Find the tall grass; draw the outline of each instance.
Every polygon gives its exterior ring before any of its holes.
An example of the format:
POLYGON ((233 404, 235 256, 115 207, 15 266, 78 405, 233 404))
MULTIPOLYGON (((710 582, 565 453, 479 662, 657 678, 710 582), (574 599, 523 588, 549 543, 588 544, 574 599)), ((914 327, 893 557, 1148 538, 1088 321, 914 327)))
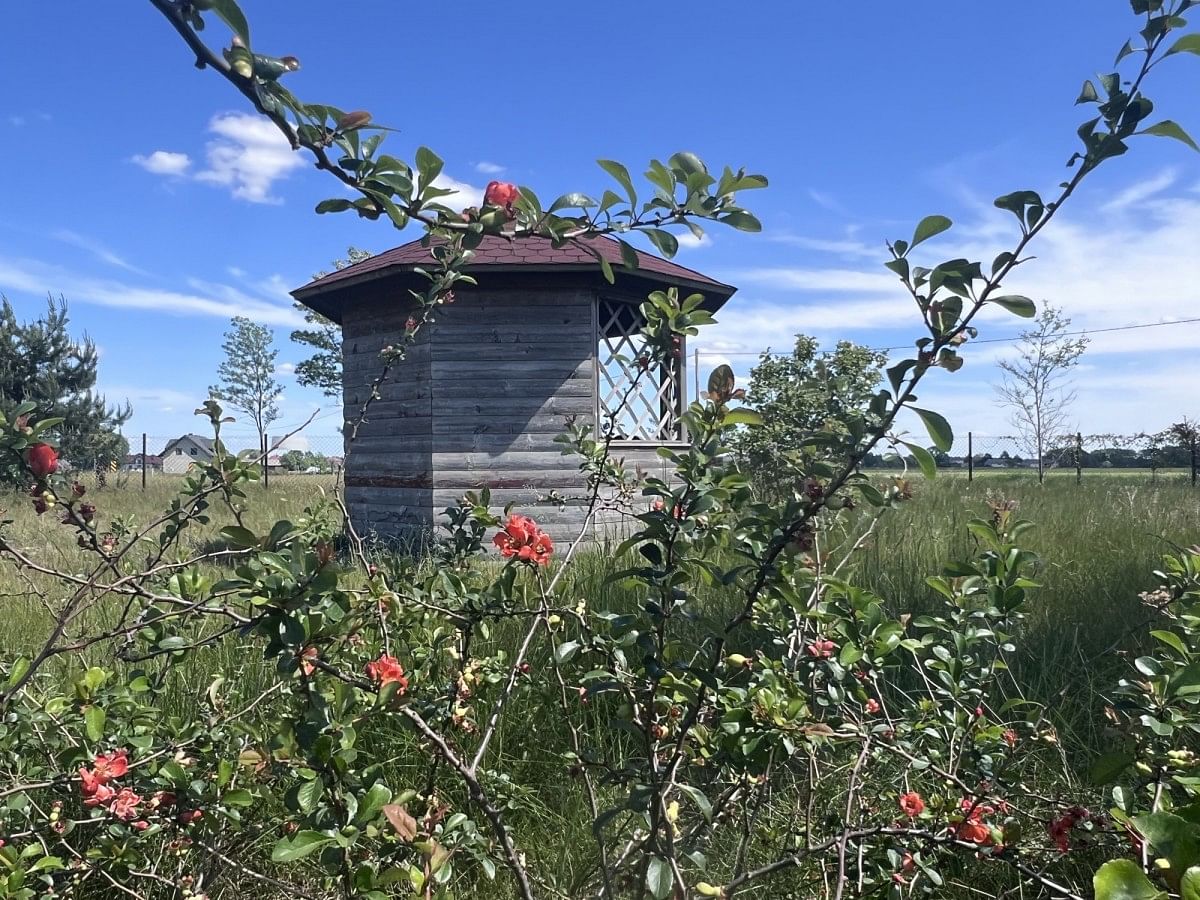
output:
MULTIPOLYGON (((1125 656, 1143 641, 1149 616, 1136 595, 1157 585, 1153 570, 1169 547, 1200 542, 1200 492, 1179 479, 1089 478, 1078 486, 1069 478, 1051 478, 1041 487, 1027 474, 989 475, 972 483, 957 475, 916 483, 914 500, 885 515, 852 564, 851 578, 884 597, 898 614, 928 609, 934 595, 924 581, 949 561, 968 557, 977 549, 966 526, 970 519, 986 515, 989 498, 1017 500, 1020 516, 1037 524, 1024 543, 1041 556, 1040 583, 1012 661, 1027 695, 1048 705, 1059 736, 1063 766, 1079 772, 1102 746, 1103 698, 1127 664, 1125 656)), ((512 776, 505 790, 518 791, 523 809, 512 821, 530 854, 557 869, 565 886, 584 875, 593 861, 589 818, 563 758, 570 741, 560 716, 543 706, 544 698, 521 695, 495 742, 495 770, 512 776)), ((250 695, 271 676, 256 647, 231 639, 194 655, 177 669, 166 713, 186 709, 219 673, 250 695)), ((59 591, 50 580, 15 568, 0 562, 0 600, 5 618, 5 653, 35 648, 46 635, 47 615, 37 599, 38 591, 59 591)), ((35 516, 25 496, 0 496, 13 521, 8 540, 51 565, 83 572, 87 561, 53 513, 35 516)), ((142 492, 135 484, 88 492, 99 511, 101 529, 115 518, 144 522, 166 506, 179 483, 163 476, 142 492)), ((593 608, 633 608, 638 598, 606 580, 618 562, 600 551, 581 555, 564 585, 564 599, 586 598, 593 608)), ((420 783, 426 775, 411 735, 393 723, 364 734, 362 749, 381 762, 396 784, 420 783)), ((260 528, 279 518, 296 518, 318 495, 321 481, 296 479, 250 490, 254 500, 247 524, 260 528)), ((214 514, 214 522, 187 535, 184 548, 196 549, 212 541, 223 518, 214 514)), ((83 660, 112 665, 110 653, 98 647, 83 660)), ((508 888, 499 881, 476 896, 506 897, 508 888)), ((606 735, 604 709, 596 708, 594 735, 606 735)), ((713 594, 700 599, 714 609, 735 599, 713 594)), ((493 639, 503 645, 513 637, 500 628, 493 639)), ((80 662, 72 658, 51 672, 63 673, 80 662)), ((98 602, 92 615, 103 616, 103 604, 98 602)), ((760 896, 787 896, 764 890, 760 896)))

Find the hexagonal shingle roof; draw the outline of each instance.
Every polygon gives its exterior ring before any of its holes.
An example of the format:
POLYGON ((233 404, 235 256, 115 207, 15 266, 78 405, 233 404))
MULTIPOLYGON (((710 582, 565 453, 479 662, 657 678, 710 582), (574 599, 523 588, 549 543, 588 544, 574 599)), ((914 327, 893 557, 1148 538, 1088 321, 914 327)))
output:
MULTIPOLYGON (((706 293, 717 307, 730 297, 737 289, 690 269, 642 251, 637 251, 638 270, 624 270, 619 242, 607 237, 594 237, 573 241, 556 248, 549 239, 537 236, 514 238, 490 235, 484 237, 471 260, 470 269, 478 275, 480 269, 496 272, 595 272, 600 278, 600 265, 592 250, 597 250, 612 266, 618 277, 633 276, 668 285, 676 285, 706 293)), ((418 240, 384 252, 315 280, 291 292, 297 300, 337 320, 335 293, 363 283, 408 271, 432 263, 431 251, 418 240)))

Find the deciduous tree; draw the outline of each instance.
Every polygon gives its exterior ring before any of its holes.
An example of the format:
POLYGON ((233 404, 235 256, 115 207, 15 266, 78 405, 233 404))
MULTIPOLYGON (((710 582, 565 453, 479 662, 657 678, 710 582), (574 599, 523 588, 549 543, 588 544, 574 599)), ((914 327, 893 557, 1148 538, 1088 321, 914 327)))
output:
MULTIPOLYGON (((296 365, 295 373, 298 383, 303 386, 319 388, 329 397, 340 397, 342 385, 342 355, 340 326, 321 314, 297 302, 294 307, 303 315, 308 327, 294 330, 290 336, 292 341, 311 347, 315 351, 312 356, 296 365)), ((338 271, 370 257, 371 252, 350 246, 347 251, 347 258, 333 261, 334 271, 338 271)), ((314 273, 314 279, 322 277, 329 272, 314 273)))
POLYGON ((1061 444, 1066 435, 1070 407, 1076 395, 1069 385, 1068 372, 1078 364, 1089 343, 1086 337, 1066 334, 1072 321, 1060 309, 1046 304, 1037 316, 1033 327, 1020 333, 1017 357, 999 360, 998 366, 1004 374, 996 389, 1002 403, 1012 410, 1011 420, 1028 452, 1036 457, 1039 481, 1043 480, 1047 451, 1061 444))
POLYGON ((222 347, 225 357, 218 370, 219 383, 209 388, 210 395, 246 413, 258 433, 261 446, 267 427, 279 417, 278 401, 284 391, 274 376, 278 350, 273 348, 273 334, 271 330, 244 317, 233 317, 222 347))

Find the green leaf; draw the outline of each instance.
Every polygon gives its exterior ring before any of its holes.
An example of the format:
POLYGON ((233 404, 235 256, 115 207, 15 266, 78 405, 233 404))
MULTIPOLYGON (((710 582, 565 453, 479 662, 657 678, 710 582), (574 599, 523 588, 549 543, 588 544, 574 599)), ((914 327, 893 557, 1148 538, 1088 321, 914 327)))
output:
POLYGON ((249 790, 243 789, 236 789, 225 792, 220 801, 227 806, 246 807, 253 805, 255 801, 255 797, 249 790))
POLYGON ((1194 866, 1185 871, 1182 877, 1180 887, 1181 900, 1200 900, 1200 866, 1194 866))
POLYGON ((296 792, 296 800, 301 812, 310 813, 315 807, 323 792, 323 783, 320 778, 314 778, 303 783, 296 792))
POLYGON ((272 851, 271 860, 276 863, 287 863, 304 858, 321 847, 333 841, 331 836, 313 830, 303 830, 291 837, 282 839, 277 842, 272 851))
POLYGON ((1172 138, 1181 141, 1194 150, 1200 152, 1200 147, 1182 127, 1172 120, 1165 120, 1147 128, 1141 133, 1145 134, 1172 138))
POLYGON ((918 408, 912 406, 912 411, 918 415, 924 424, 935 447, 943 452, 947 452, 952 448, 954 439, 952 429, 946 419, 938 413, 918 408))
POLYGON ((1124 751, 1112 751, 1102 755, 1093 763, 1089 771, 1089 778, 1094 785, 1100 786, 1108 784, 1116 780, 1136 759, 1133 755, 1124 751))
POLYGON ((1197 827, 1178 816, 1170 813, 1159 812, 1136 817, 1133 821, 1134 826, 1152 848, 1155 854, 1167 858, 1175 872, 1181 872, 1200 863, 1200 844, 1197 827))
POLYGON ((742 407, 732 409, 728 410, 721 423, 726 426, 733 425, 762 426, 763 419, 760 413, 754 410, 742 407))
POLYGON ((1181 658, 1185 660, 1190 659, 1190 654, 1187 648, 1183 642, 1174 632, 1161 630, 1152 630, 1150 633, 1155 639, 1177 651, 1181 658))
POLYGON ((578 641, 566 641, 555 647, 554 654, 557 663, 561 665, 569 661, 580 650, 580 645, 578 641))
POLYGON ((420 184, 422 191, 429 187, 441 172, 444 164, 442 159, 431 150, 423 146, 416 149, 415 160, 420 177, 420 184))
POLYGON ((17 685, 29 670, 31 665, 31 660, 27 657, 20 657, 14 662, 10 671, 7 686, 10 690, 17 685))
POLYGON ((251 45, 249 27, 244 14, 235 0, 211 0, 211 10, 228 25, 234 33, 239 36, 248 49, 251 45))
POLYGON ((89 706, 84 713, 84 717, 86 732, 89 739, 95 742, 100 741, 104 736, 104 727, 106 719, 106 714, 103 708, 96 706, 89 706))
POLYGON ((1099 99, 1098 94, 1094 85, 1091 80, 1086 80, 1079 96, 1076 101, 1076 105, 1091 102, 1095 102, 1099 99))
POLYGON ((937 466, 933 456, 927 449, 916 444, 904 442, 904 446, 912 453, 924 477, 928 480, 935 480, 937 472, 937 466))
POLYGON ((596 201, 588 195, 577 192, 564 194, 556 199, 547 212, 553 213, 561 209, 575 209, 573 208, 585 209, 597 206, 596 201))
POLYGON ((944 216, 932 215, 921 220, 916 229, 909 249, 949 229, 953 225, 952 220, 944 216))
POLYGON ((646 888, 655 900, 665 900, 671 893, 673 885, 673 874, 668 862, 658 857, 651 857, 648 864, 646 874, 646 888))
POLYGON ((1023 318, 1032 318, 1036 313, 1036 305, 1031 299, 1020 295, 1007 295, 994 298, 990 301, 1023 318))
POLYGON ((359 807, 355 819, 356 823, 363 824, 370 822, 376 818, 384 806, 392 800, 393 792, 387 785, 381 782, 377 782, 371 786, 359 802, 359 807))
POLYGON ((334 198, 321 201, 316 205, 315 210, 316 214, 323 214, 348 210, 353 208, 353 204, 350 200, 343 198, 334 198))
POLYGON ((658 229, 652 229, 646 232, 647 236, 657 248, 663 256, 669 259, 675 256, 678 250, 678 241, 674 235, 664 230, 658 229))
POLYGON ((1183 35, 1175 43, 1164 55, 1165 56, 1183 52, 1200 55, 1200 33, 1183 35))
POLYGON ((1168 896, 1165 892, 1157 890, 1137 864, 1130 860, 1123 859, 1106 862, 1094 875, 1093 882, 1095 900, 1161 900, 1168 896))
POLYGON ((252 547, 258 547, 260 543, 258 536, 245 527, 239 526, 227 526, 221 529, 221 535, 236 549, 244 549, 252 547))
POLYGON ((757 218, 748 212, 742 211, 734 211, 720 217, 719 221, 741 231, 757 233, 762 230, 761 224, 757 218))
POLYGON ((597 161, 600 166, 621 185, 626 192, 631 207, 637 205, 637 196, 630 175, 626 167, 620 162, 602 159, 597 161))

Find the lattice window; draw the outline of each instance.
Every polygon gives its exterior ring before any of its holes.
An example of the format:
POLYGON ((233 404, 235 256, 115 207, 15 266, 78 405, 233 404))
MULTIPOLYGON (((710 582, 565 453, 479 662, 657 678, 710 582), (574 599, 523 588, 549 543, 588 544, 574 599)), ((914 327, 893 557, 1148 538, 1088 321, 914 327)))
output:
POLYGON ((615 440, 658 442, 680 441, 683 437, 681 419, 684 403, 682 362, 686 353, 681 345, 677 358, 668 364, 641 371, 645 342, 639 332, 644 323, 636 303, 600 299, 598 311, 598 380, 600 427, 604 434, 611 430, 615 440))

